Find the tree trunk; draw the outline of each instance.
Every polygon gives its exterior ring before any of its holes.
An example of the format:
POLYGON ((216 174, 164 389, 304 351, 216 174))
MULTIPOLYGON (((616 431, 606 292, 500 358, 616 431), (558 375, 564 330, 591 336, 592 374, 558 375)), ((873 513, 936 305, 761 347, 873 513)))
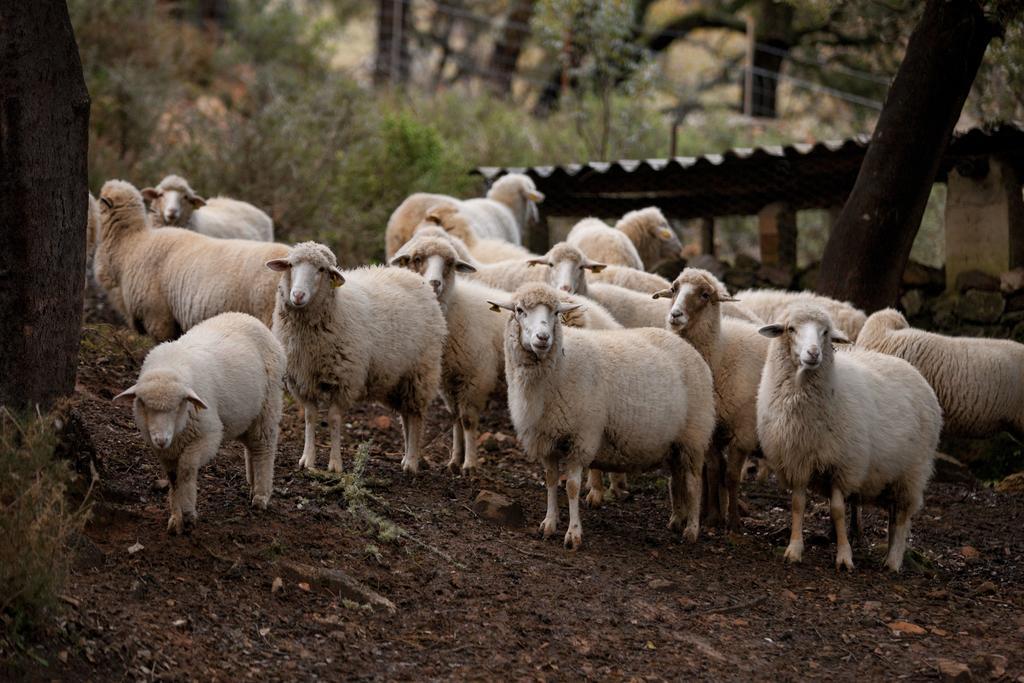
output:
POLYGON ((889 92, 852 191, 836 223, 825 249, 818 282, 818 292, 849 301, 870 312, 893 304, 898 294, 901 278, 939 166, 986 49, 997 28, 986 19, 975 0, 928 0, 923 14, 909 40, 906 54, 889 92))
POLYGON ((395 84, 404 83, 408 80, 410 63, 409 42, 412 36, 411 15, 411 0, 378 0, 376 54, 374 76, 374 85, 395 84))
POLYGON ((534 10, 536 0, 514 0, 501 34, 495 45, 490 58, 487 75, 493 92, 500 97, 509 98, 512 93, 512 82, 516 71, 516 67, 523 45, 530 35, 530 23, 534 10))
POLYGON ((758 0, 754 8, 754 40, 751 109, 751 116, 765 118, 777 118, 777 93, 783 64, 788 53, 796 39, 794 32, 795 8, 792 4, 768 0, 758 0))
POLYGON ((0 399, 0 404, 21 407, 37 404, 47 409, 55 398, 73 392, 82 314, 88 193, 87 161, 89 98, 65 0, 0 0, 0 227, 0 399))

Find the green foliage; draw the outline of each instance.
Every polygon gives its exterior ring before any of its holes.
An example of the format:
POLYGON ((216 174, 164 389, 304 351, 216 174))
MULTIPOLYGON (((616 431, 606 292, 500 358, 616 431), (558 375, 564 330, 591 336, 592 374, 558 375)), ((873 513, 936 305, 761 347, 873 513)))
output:
POLYGON ((51 420, 44 416, 17 416, 0 407, 0 587, 0 632, 17 644, 41 628, 48 614, 54 610, 68 571, 68 541, 84 526, 86 511, 69 503, 66 492, 73 475, 67 464, 54 458, 56 439, 51 420))

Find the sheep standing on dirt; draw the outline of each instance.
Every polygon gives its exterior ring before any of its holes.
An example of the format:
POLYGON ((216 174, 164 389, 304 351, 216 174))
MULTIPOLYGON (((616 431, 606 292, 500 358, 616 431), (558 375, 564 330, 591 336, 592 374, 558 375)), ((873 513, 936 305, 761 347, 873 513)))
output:
POLYGON ((573 306, 561 302, 557 291, 543 284, 524 285, 508 300, 490 302, 496 307, 511 311, 505 330, 505 369, 511 418, 526 452, 544 464, 548 511, 539 531, 547 538, 557 531, 559 466, 565 469, 570 521, 564 541, 567 548, 577 549, 583 540, 578 501, 583 469, 590 467, 611 472, 639 472, 665 463, 670 470, 672 511, 669 527, 676 531, 685 525, 684 538, 695 542, 699 531, 701 473, 704 455, 714 427, 714 408, 711 372, 692 346, 664 330, 623 330, 601 331, 563 329, 558 316, 573 306))
POLYGON ((909 362, 922 374, 935 391, 944 414, 943 432, 950 435, 971 438, 987 437, 1006 429, 1020 439, 1024 439, 1024 345, 1013 341, 981 338, 956 338, 910 328, 903 315, 891 308, 871 314, 857 338, 858 347, 898 357, 909 362))
POLYGON ((544 195, 537 191, 532 179, 523 174, 508 174, 495 182, 489 190, 485 198, 461 200, 446 195, 419 193, 411 195, 398 206, 388 220, 385 236, 386 255, 390 259, 412 236, 432 208, 441 205, 452 206, 465 217, 477 238, 503 240, 519 246, 522 242, 522 235, 531 221, 539 218, 536 204, 543 201, 544 195))
POLYGON ((714 447, 707 457, 709 525, 716 523, 723 507, 728 510, 728 526, 733 529, 739 529, 738 490, 745 462, 757 450, 757 394, 770 341, 758 333, 758 327, 744 321, 724 317, 721 308, 724 303, 734 301, 723 284, 708 271, 687 267, 668 289, 653 296, 672 299, 666 323, 668 328, 692 344, 712 370, 714 381, 718 421, 715 446, 724 446, 724 450, 714 447), (727 496, 720 496, 720 474, 723 455, 727 456, 724 480, 727 496))
POLYGON ((735 296, 742 302, 742 307, 764 321, 768 321, 780 318, 792 303, 804 303, 819 306, 828 312, 836 327, 845 334, 848 339, 855 341, 867 317, 865 313, 848 302, 839 301, 807 291, 798 292, 772 289, 751 289, 739 291, 735 296))
POLYGON ((329 471, 341 471, 341 436, 342 412, 361 399, 380 401, 401 413, 405 444, 402 468, 409 473, 418 472, 424 415, 439 387, 446 328, 443 314, 430 287, 420 276, 400 268, 366 267, 341 273, 335 255, 323 244, 305 242, 294 246, 285 256, 266 262, 267 268, 280 274, 272 328, 285 350, 287 359, 286 386, 305 411, 305 435, 300 467, 315 467, 315 431, 318 399, 329 403, 328 419, 331 433, 329 471))
POLYGON ((207 200, 197 194, 183 177, 168 174, 155 188, 142 189, 142 196, 149 201, 154 225, 158 227, 181 227, 212 237, 226 239, 239 239, 270 242, 274 240, 273 220, 265 213, 250 203, 226 197, 214 197, 207 200))
POLYGON ((772 340, 757 396, 758 437, 768 462, 784 486, 792 490, 792 534, 784 556, 791 562, 800 562, 803 553, 802 524, 807 488, 812 487, 829 497, 837 541, 836 568, 854 568, 845 521, 845 498, 855 494, 865 502, 876 500, 889 504, 889 548, 885 566, 894 571, 901 570, 911 519, 923 504, 923 492, 931 475, 943 417, 934 392, 919 372, 903 359, 858 349, 836 354, 832 342, 847 342, 846 337, 834 326, 828 313, 817 305, 797 303, 790 306, 782 316, 759 331, 772 340))
POLYGON ((114 399, 133 399, 135 419, 144 440, 161 461, 170 483, 168 532, 179 533, 196 521, 197 471, 214 457, 224 440, 239 440, 245 448, 246 479, 252 490, 252 506, 266 510, 272 491, 273 473, 282 407, 282 384, 285 367, 284 350, 267 327, 251 316, 241 313, 223 313, 198 325, 176 341, 159 344, 147 355, 136 384, 114 399))
POLYGON ((289 247, 279 244, 238 240, 219 240, 178 228, 152 229, 141 196, 135 187, 125 181, 111 180, 104 184, 100 196, 100 229, 94 265, 95 280, 104 288, 113 307, 137 331, 151 335, 158 341, 173 339, 206 319, 227 311, 248 312, 269 326, 274 306, 274 295, 278 278, 262 266, 266 261, 287 255, 289 247))

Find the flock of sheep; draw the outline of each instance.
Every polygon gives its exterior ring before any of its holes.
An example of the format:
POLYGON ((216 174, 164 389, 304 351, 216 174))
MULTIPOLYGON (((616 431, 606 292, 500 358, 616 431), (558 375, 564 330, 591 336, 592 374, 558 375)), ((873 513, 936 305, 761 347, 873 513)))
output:
POLYGON ((95 278, 126 323, 162 342, 147 356, 136 384, 116 397, 131 399, 142 438, 162 463, 170 483, 168 531, 181 532, 196 519, 196 470, 214 457, 225 438, 242 441, 253 506, 269 505, 284 387, 302 407, 306 422, 301 467, 315 467, 318 411, 326 405, 330 432, 329 471, 342 470, 341 433, 345 411, 359 401, 375 400, 400 412, 404 434, 403 470, 414 474, 420 468, 424 417, 439 394, 453 417, 450 469, 470 473, 480 466, 476 443, 482 412, 491 398, 506 401, 521 446, 544 467, 548 510, 539 530, 547 538, 559 527, 558 486, 564 475, 569 511, 565 547, 576 549, 583 540, 579 501, 585 471, 588 505, 598 507, 609 494, 603 475, 609 473, 612 496, 628 493, 627 475, 666 465, 670 478, 670 527, 695 542, 701 523, 739 526, 738 491, 748 459, 759 456, 792 494, 792 533, 785 557, 794 562, 802 560, 802 520, 809 488, 828 497, 837 537, 836 567, 853 568, 846 521, 847 501, 856 537, 861 503, 885 504, 889 512, 888 568, 901 569, 911 518, 921 506, 940 434, 984 436, 1006 429, 1024 436, 1024 345, 1008 341, 946 337, 913 329, 891 308, 868 317, 851 305, 807 292, 747 291, 732 295, 710 272, 688 267, 672 282, 644 270, 682 250, 676 234, 657 207, 630 212, 614 226, 586 218, 543 256, 521 247, 521 235, 543 198, 528 177, 511 173, 495 182, 485 198, 460 200, 440 194, 413 194, 394 211, 385 232, 389 266, 341 270, 332 250, 314 242, 274 244, 272 220, 250 204, 226 198, 203 199, 177 175, 141 192, 125 181, 110 180, 90 203, 89 240, 95 278))

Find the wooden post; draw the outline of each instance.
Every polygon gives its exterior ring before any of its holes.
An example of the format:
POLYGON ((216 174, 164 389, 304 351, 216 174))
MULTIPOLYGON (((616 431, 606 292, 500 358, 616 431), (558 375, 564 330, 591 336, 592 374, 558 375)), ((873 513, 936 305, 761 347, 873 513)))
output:
POLYGON ((714 256, 715 252, 714 236, 715 230, 714 217, 704 217, 700 219, 700 250, 702 254, 714 256))
POLYGON ((764 207, 758 214, 760 246, 762 264, 780 267, 793 271, 796 267, 797 241, 797 231, 796 214, 790 206, 783 202, 775 202, 764 207))

